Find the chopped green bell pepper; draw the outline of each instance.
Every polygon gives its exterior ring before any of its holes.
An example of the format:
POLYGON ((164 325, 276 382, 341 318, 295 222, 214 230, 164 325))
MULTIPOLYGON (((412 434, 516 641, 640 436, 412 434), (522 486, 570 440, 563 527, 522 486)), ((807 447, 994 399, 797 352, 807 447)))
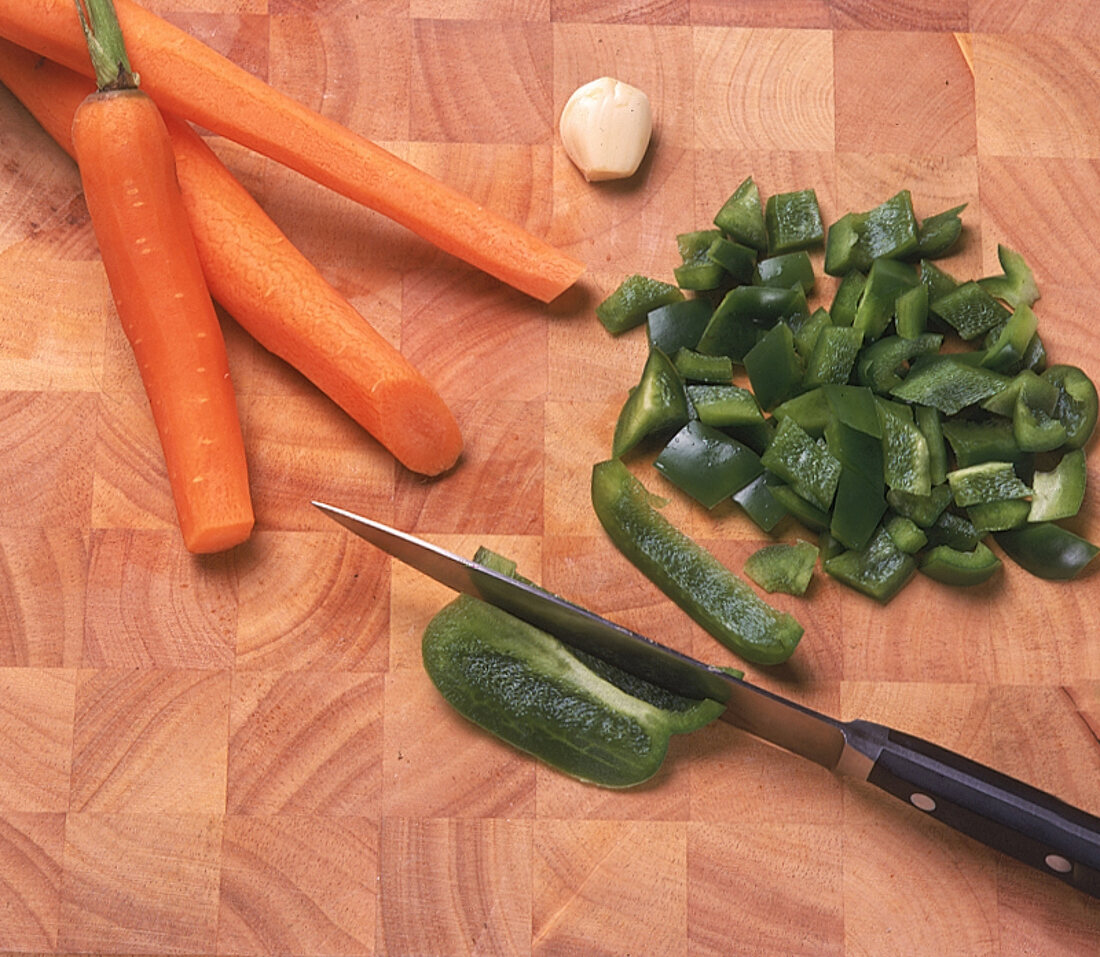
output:
POLYGON ((988 419, 949 419, 942 424, 942 431, 952 450, 957 467, 965 467, 989 461, 1006 461, 1016 463, 1021 460, 1023 454, 1017 443, 1013 431, 1011 419, 997 417, 988 419))
POLYGON ((888 517, 884 523, 885 529, 899 549, 908 554, 914 555, 921 551, 927 544, 927 536, 923 529, 912 520, 903 516, 895 514, 888 517))
POLYGON ((757 255, 756 249, 722 236, 713 240, 706 253, 708 259, 722 267, 731 282, 737 284, 750 282, 753 280, 757 255))
POLYGON ((801 596, 807 591, 819 553, 818 547, 799 538, 793 543, 776 543, 764 546, 747 557, 744 567, 745 575, 769 593, 782 593, 801 596))
POLYGON ((703 291, 717 289, 721 284, 725 275, 725 271, 722 266, 708 255, 711 246, 720 236, 720 231, 716 230, 699 230, 681 234, 676 237, 678 249, 683 262, 673 270, 678 286, 682 289, 703 291))
POLYGON ((765 204, 765 226, 768 242, 769 255, 776 255, 809 249, 821 243, 824 237, 824 229, 816 193, 812 188, 770 195, 765 204))
POLYGON ((804 249, 794 252, 786 253, 768 257, 758 261, 752 274, 752 283, 786 289, 798 284, 807 295, 814 289, 815 277, 812 263, 808 254, 804 249))
POLYGON ((872 263, 863 292, 856 311, 853 327, 859 329, 868 341, 882 337, 895 313, 897 300, 902 294, 916 286, 919 280, 913 268, 908 264, 891 259, 879 258, 872 263))
POLYGON ((650 350, 639 383, 628 397, 621 410, 616 423, 612 445, 613 456, 619 457, 632 449, 648 436, 658 432, 676 429, 687 423, 690 415, 690 408, 684 384, 671 360, 661 350, 650 350))
POLYGON ((860 213, 848 213, 830 226, 826 246, 824 270, 828 275, 842 276, 854 270, 866 272, 874 260, 885 258, 901 258, 914 252, 918 245, 918 228, 909 190, 903 190, 871 210, 860 213))
POLYGON ((1002 325, 991 330, 981 364, 1000 372, 1011 373, 1021 368, 1030 343, 1036 334, 1038 321, 1034 311, 1027 305, 1022 302, 1002 325))
POLYGON ((892 395, 907 402, 933 407, 946 415, 953 415, 965 408, 979 403, 1003 389, 1008 383, 1008 378, 992 370, 980 368, 952 353, 922 356, 913 363, 908 374, 901 383, 890 390, 892 395))
POLYGON ((1100 548, 1065 528, 1051 522, 1037 522, 1019 528, 995 534, 995 540, 1013 561, 1037 577, 1053 580, 1070 580, 1078 576, 1100 552, 1100 548))
POLYGON ((806 389, 826 384, 846 384, 849 380, 863 341, 863 333, 855 327, 839 327, 830 325, 820 330, 808 359, 802 384, 806 389))
POLYGON ((988 581, 1001 566, 1001 561, 986 544, 980 541, 974 549, 967 551, 958 550, 946 545, 940 545, 931 549, 922 556, 919 562, 920 571, 930 578, 941 583, 957 586, 974 586, 988 581))
POLYGON ((933 487, 928 495, 914 495, 894 488, 887 492, 887 500, 890 507, 901 516, 911 519, 917 525, 926 529, 934 526, 951 503, 952 497, 949 486, 945 483, 933 487))
POLYGON ((866 286, 867 278, 865 272, 853 270, 844 274, 838 286, 829 310, 834 326, 851 326, 854 322, 859 302, 866 286))
POLYGON ((663 305, 683 300, 685 296, 677 286, 641 275, 635 274, 626 278, 609 296, 596 306, 596 317, 612 335, 618 335, 645 322, 649 312, 663 305))
POLYGON ((915 254, 922 258, 931 259, 947 255, 952 249, 962 233, 962 222, 959 214, 965 209, 967 204, 957 206, 921 220, 918 230, 918 241, 915 254))
POLYGON ((1041 375, 1043 379, 1057 387, 1059 394, 1054 407, 1053 415, 1066 429, 1065 445, 1070 448, 1080 448, 1084 446, 1096 426, 1098 411, 1097 389, 1091 379, 1078 367, 1065 364, 1050 365, 1041 375))
POLYGON ((730 384, 688 384, 687 389, 688 397, 697 414, 699 421, 707 425, 719 428, 762 425, 764 421, 764 415, 752 391, 730 384))
POLYGON ((964 340, 971 340, 1004 323, 1010 316, 1010 312, 975 281, 968 281, 942 296, 931 301, 930 310, 953 327, 964 340))
POLYGON ((780 321, 807 317, 809 313, 805 295, 800 288, 780 289, 772 287, 744 285, 734 287, 724 296, 714 311, 696 347, 698 351, 709 354, 729 355, 735 362, 742 362, 746 353, 752 348, 763 333, 780 321))
POLYGON ((701 545, 685 535, 652 507, 650 494, 619 459, 600 462, 593 468, 591 496, 596 515, 618 549, 674 602, 721 643, 750 662, 764 665, 777 664, 789 658, 803 635, 803 627, 788 613, 779 611, 762 600, 744 580, 732 572, 701 545))
POLYGON ((776 477, 766 471, 732 496, 734 501, 741 507, 753 522, 765 532, 771 532, 788 513, 786 509, 771 491, 779 483, 776 477))
POLYGON ((795 347, 793 333, 785 322, 781 321, 772 326, 744 356, 743 363, 759 405, 767 411, 800 390, 804 373, 802 363, 795 347))
POLYGON ((929 309, 929 300, 928 287, 919 283, 900 294, 895 301, 895 325, 898 336, 908 339, 916 339, 926 331, 929 309))
POLYGON ((978 280, 979 285, 991 295, 1008 303, 1014 310, 1022 306, 1031 306, 1039 299, 1039 291, 1032 271, 1022 255, 1002 244, 998 244, 998 257, 1003 271, 1001 275, 988 277, 978 280))
POLYGON ((826 560, 824 564, 825 571, 836 579, 881 603, 885 603, 892 599, 910 578, 917 568, 916 559, 899 548, 886 530, 881 525, 862 550, 847 550, 826 560))
POLYGON ((743 181, 726 201, 714 218, 714 224, 732 240, 760 252, 766 251, 768 243, 762 202, 758 188, 751 176, 743 181))
POLYGON ((713 307, 704 299, 692 298, 660 306, 650 311, 646 317, 647 337, 650 348, 656 348, 673 357, 680 348, 694 348, 713 312, 713 307))
POLYGON ((654 461, 655 468, 682 491, 709 509, 729 498, 763 473, 764 469, 759 456, 751 449, 720 431, 697 421, 692 421, 683 427, 662 450, 654 461))
POLYGON ((828 510, 834 497, 842 465, 828 450, 819 445, 791 418, 783 418, 780 423, 770 444, 761 457, 764 466, 793 488, 795 492, 819 509, 828 510))
POLYGON ((1016 528, 1026 523, 1031 507, 1029 500, 1021 498, 999 500, 974 504, 966 509, 967 516, 980 535, 1016 528))
POLYGON ((1078 513, 1083 503, 1087 480, 1087 467, 1084 450, 1073 449, 1065 453, 1052 470, 1035 472, 1031 479, 1033 496, 1026 519, 1031 522, 1055 521, 1072 517, 1078 513))
POLYGON ((733 377, 733 364, 731 359, 724 355, 707 355, 682 346, 674 355, 673 363, 677 371, 685 382, 716 384, 731 384, 733 377))
POLYGON ((886 336, 863 348, 856 363, 856 377, 860 383, 886 396, 903 381, 903 374, 911 361, 923 355, 933 355, 939 352, 944 337, 937 333, 925 333, 912 339, 898 336, 886 336))
POLYGON ((1032 490, 1020 480, 1011 462, 989 461, 951 471, 946 476, 955 504, 963 508, 983 503, 995 502, 1010 499, 1023 499, 1031 496, 1032 490))

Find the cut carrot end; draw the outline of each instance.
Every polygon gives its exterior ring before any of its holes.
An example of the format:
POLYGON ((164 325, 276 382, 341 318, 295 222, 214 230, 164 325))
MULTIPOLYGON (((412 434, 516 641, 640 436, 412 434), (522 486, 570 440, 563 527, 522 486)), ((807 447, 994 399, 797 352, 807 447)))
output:
POLYGON ((405 380, 384 380, 374 391, 373 396, 379 410, 379 425, 374 431, 376 439, 408 470, 427 476, 437 476, 454 467, 462 453, 463 441, 459 427, 451 412, 435 390, 425 381, 405 380))
POLYGON ((249 539, 254 526, 254 519, 251 514, 244 518, 216 526, 206 526, 184 530, 184 545, 191 554, 212 554, 228 550, 243 543, 249 539))

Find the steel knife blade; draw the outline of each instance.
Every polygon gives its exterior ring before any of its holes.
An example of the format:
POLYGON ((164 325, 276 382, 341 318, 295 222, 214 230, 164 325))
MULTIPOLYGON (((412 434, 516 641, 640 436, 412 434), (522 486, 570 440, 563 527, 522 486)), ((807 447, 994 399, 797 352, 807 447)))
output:
POLYGON ((726 705, 722 719, 746 732, 840 774, 864 780, 976 840, 1051 875, 1092 896, 1100 898, 1100 819, 1050 794, 947 749, 882 724, 861 720, 840 721, 677 651, 531 584, 499 573, 414 536, 338 507, 316 501, 311 503, 342 526, 397 559, 455 591, 477 597, 549 633, 566 644, 603 659, 658 686, 687 697, 710 698, 726 705))

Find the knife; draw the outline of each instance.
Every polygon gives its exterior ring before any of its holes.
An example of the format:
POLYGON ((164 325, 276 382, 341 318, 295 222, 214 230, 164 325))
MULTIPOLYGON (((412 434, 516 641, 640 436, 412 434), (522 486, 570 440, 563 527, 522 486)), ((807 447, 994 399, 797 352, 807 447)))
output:
POLYGON ((1048 874, 1093 897, 1100 898, 1100 819, 1050 794, 937 745, 892 728, 865 720, 837 720, 685 655, 534 586, 499 573, 408 534, 334 506, 316 501, 312 504, 347 529, 406 564, 458 592, 472 595, 554 635, 566 644, 603 659, 672 692, 690 698, 710 698, 726 705, 722 718, 742 730, 837 773, 865 781, 977 841, 1048 874))

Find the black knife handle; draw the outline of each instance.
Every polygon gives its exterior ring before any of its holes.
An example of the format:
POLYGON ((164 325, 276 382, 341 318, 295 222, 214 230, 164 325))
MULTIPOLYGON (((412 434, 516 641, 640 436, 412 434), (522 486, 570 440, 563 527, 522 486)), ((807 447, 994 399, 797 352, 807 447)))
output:
POLYGON ((867 781, 968 836, 1052 876, 1093 897, 1100 898, 1100 819, 1043 791, 944 748, 905 733, 868 722, 856 721, 848 723, 854 737, 850 742, 857 750, 874 758, 867 781))

